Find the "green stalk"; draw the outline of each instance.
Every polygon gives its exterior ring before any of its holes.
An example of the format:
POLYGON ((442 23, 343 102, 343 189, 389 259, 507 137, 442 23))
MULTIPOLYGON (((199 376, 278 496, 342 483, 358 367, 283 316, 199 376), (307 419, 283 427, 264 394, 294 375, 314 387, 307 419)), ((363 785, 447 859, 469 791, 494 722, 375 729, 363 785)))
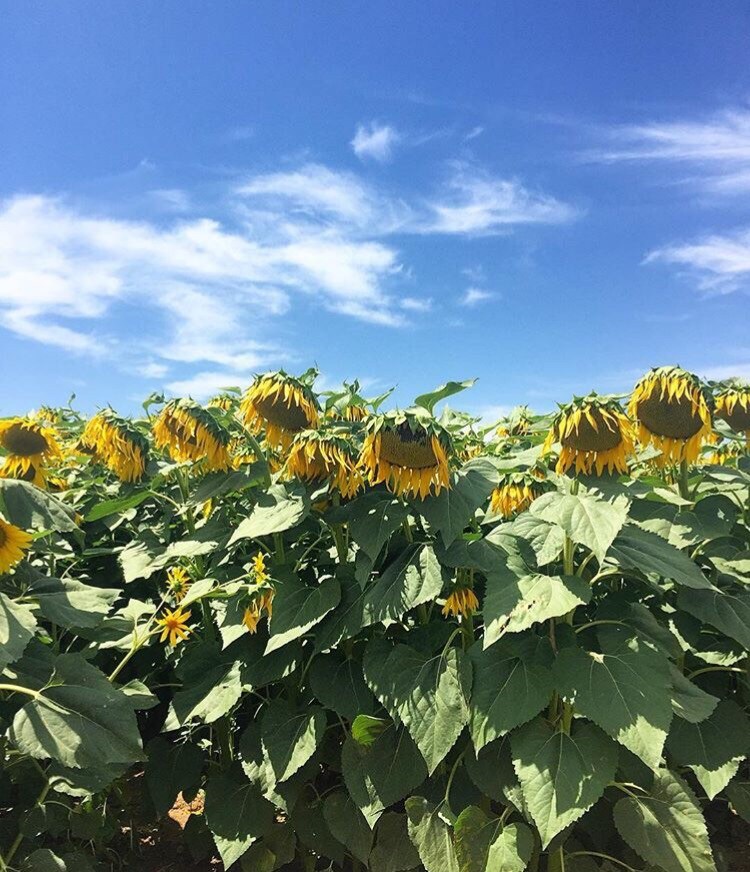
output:
POLYGON ((689 473, 687 460, 683 459, 680 463, 678 484, 679 488, 679 492, 683 499, 688 500, 692 499, 689 486, 689 473))
POLYGON ((264 452, 261 448, 258 442, 252 434, 247 431, 246 430, 245 437, 251 446, 254 454, 263 465, 264 467, 264 483, 266 487, 270 487, 272 483, 270 468, 267 458, 264 452))
POLYGON ((548 856, 547 872, 565 872, 565 856, 562 846, 548 856))
MULTIPOLYGON (((21 844, 24 838, 23 833, 19 832, 4 857, 0 857, 0 870, 8 870, 11 862, 14 856, 21 844)), ((51 786, 48 779, 43 788, 36 801, 35 806, 43 805, 51 786)))

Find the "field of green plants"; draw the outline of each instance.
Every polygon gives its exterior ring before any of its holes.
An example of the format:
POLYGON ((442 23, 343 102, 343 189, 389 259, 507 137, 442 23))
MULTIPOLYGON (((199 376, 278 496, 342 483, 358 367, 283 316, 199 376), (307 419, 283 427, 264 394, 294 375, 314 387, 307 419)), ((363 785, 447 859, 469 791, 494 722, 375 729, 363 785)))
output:
POLYGON ((471 382, 450 382, 404 409, 388 411, 389 394, 367 399, 355 381, 336 392, 315 393, 313 370, 295 378, 281 372, 261 374, 246 391, 229 390, 204 405, 152 395, 136 420, 105 409, 87 419, 68 406, 0 420, 0 871, 170 870, 440 872, 704 872, 738 868, 750 834, 750 456, 750 388, 737 383, 706 384, 675 366, 647 372, 629 397, 588 395, 541 416, 521 406, 491 427, 451 406, 471 382))

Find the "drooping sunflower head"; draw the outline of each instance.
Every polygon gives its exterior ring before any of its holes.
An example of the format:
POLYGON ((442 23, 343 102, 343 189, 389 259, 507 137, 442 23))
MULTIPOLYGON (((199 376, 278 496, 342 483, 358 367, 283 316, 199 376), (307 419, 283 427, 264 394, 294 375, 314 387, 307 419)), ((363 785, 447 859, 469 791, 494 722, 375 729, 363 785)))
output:
POLYGON ((559 474, 565 474, 572 466, 577 473, 602 475, 604 471, 621 474, 627 472, 628 459, 634 454, 634 433, 632 425, 624 413, 617 399, 591 394, 585 397, 575 397, 571 403, 562 407, 554 419, 543 448, 543 454, 551 452, 555 444, 559 443, 561 447, 555 471, 559 474))
POLYGON ((388 489, 399 495, 419 497, 423 499, 431 493, 439 493, 441 489, 450 487, 449 457, 451 450, 451 439, 447 431, 422 409, 411 409, 384 414, 373 419, 368 426, 360 461, 366 471, 371 484, 385 483, 388 489))
POLYGON ((642 378, 634 388, 628 408, 631 416, 638 424, 638 439, 644 446, 652 444, 662 452, 654 461, 659 467, 683 461, 693 462, 697 460, 702 443, 709 438, 712 430, 712 397, 695 375, 675 366, 654 368, 642 378))
POLYGON ((715 395, 716 411, 716 416, 725 421, 732 430, 738 433, 744 433, 750 442, 750 386, 737 383, 723 388, 715 395))
POLYGON ((306 481, 328 481, 346 498, 352 498, 364 485, 364 478, 359 468, 355 451, 350 441, 341 429, 329 429, 325 431, 305 430, 296 436, 290 447, 286 463, 286 472, 306 481))
POLYGON ((0 517, 0 574, 6 573, 11 568, 21 561, 31 545, 32 535, 0 517))
POLYGON ((48 476, 44 467, 31 465, 26 458, 13 455, 7 455, 2 461, 0 468, 0 478, 14 479, 28 482, 41 489, 47 489, 48 485, 48 476))
POLYGON ((207 404, 208 408, 217 408, 224 412, 228 412, 233 409, 238 400, 238 397, 230 393, 221 393, 209 399, 207 404))
POLYGON ((137 482, 143 477, 148 459, 148 444, 144 436, 128 421, 118 416, 111 409, 105 409, 93 416, 87 423, 80 440, 87 453, 91 453, 97 461, 103 464, 123 482, 137 482))
POLYGON ((181 602, 184 598, 191 584, 191 580, 187 571, 183 567, 175 566, 169 568, 167 572, 166 583, 169 593, 171 593, 177 603, 181 602))
POLYGON ((701 463, 708 465, 736 465, 737 460, 744 455, 743 448, 739 440, 733 440, 715 446, 701 455, 701 463))
POLYGON ((469 617, 475 613, 479 607, 479 603, 475 593, 470 587, 464 586, 456 586, 448 596, 442 609, 442 614, 446 617, 450 615, 457 617, 469 617))
POLYGON ((519 514, 527 509, 535 499, 543 493, 546 488, 545 482, 541 481, 538 475, 530 471, 505 473, 491 495, 491 511, 495 514, 507 519, 519 514))
POLYGON ((205 469, 227 471, 232 465, 232 459, 228 449, 230 441, 229 432, 213 418, 211 414, 192 400, 172 400, 163 408, 156 421, 153 428, 156 447, 168 451, 172 459, 177 462, 200 462, 205 469))
POLYGON ((502 438, 520 438, 528 435, 533 425, 532 413, 527 406, 520 406, 512 410, 509 416, 501 422, 497 428, 497 435, 502 438))
POLYGON ((48 457, 61 457, 61 450, 55 433, 52 429, 22 418, 11 418, 0 422, 0 445, 8 455, 17 458, 19 466, 26 470, 33 466, 37 470, 48 457))
POLYGON ((245 426, 254 434, 264 432, 267 443, 277 450, 287 450, 295 436, 302 431, 317 427, 319 419, 319 406, 309 384, 314 376, 307 374, 298 380, 281 371, 259 375, 245 394, 240 404, 240 415, 245 426))

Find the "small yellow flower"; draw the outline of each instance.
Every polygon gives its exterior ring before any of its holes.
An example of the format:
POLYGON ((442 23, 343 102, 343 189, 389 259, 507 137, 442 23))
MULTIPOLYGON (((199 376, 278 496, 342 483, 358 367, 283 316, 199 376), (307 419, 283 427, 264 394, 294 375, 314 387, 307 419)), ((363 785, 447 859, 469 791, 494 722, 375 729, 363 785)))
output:
POLYGON ((479 607, 479 602, 473 590, 469 588, 455 588, 447 598, 442 610, 444 616, 452 615, 456 617, 460 615, 468 617, 477 611, 479 607))
POLYGON ((11 524, 0 518, 0 574, 4 573, 21 561, 28 550, 32 540, 32 535, 11 524))
POLYGON ((156 624, 163 628, 160 638, 160 642, 164 642, 169 638, 169 644, 174 646, 181 640, 186 639, 191 630, 186 624, 192 615, 190 611, 183 612, 179 607, 172 611, 166 611, 163 618, 157 620, 156 624))
POLYGON ((191 580, 186 570, 181 567, 171 567, 167 572, 167 585, 168 589, 173 595, 178 603, 184 598, 190 586, 191 580))
POLYGON ((268 575, 265 563, 265 556, 262 552, 258 552, 252 560, 253 571, 256 583, 259 585, 263 583, 268 577, 268 575))
POLYGON ((262 614, 259 604, 254 602, 249 606, 245 608, 243 618, 243 623, 251 634, 255 634, 257 630, 257 626, 261 618, 262 614))

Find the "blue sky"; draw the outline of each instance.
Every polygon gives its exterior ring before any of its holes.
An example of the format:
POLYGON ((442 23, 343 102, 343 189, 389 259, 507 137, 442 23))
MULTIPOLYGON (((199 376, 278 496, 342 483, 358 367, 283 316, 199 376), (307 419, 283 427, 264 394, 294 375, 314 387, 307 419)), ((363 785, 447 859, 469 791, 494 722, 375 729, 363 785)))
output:
POLYGON ((0 415, 65 401, 72 391, 84 410, 109 403, 129 411, 154 389, 204 398, 221 385, 246 385, 254 372, 281 366, 293 372, 317 363, 324 388, 358 375, 372 394, 394 384, 401 404, 447 379, 480 378, 460 404, 488 417, 520 402, 545 410, 575 393, 625 391, 651 365, 678 362, 708 377, 750 376, 750 63, 750 6, 737 2, 429 2, 149 2, 0 0, 0 333, 3 351, 0 415))

